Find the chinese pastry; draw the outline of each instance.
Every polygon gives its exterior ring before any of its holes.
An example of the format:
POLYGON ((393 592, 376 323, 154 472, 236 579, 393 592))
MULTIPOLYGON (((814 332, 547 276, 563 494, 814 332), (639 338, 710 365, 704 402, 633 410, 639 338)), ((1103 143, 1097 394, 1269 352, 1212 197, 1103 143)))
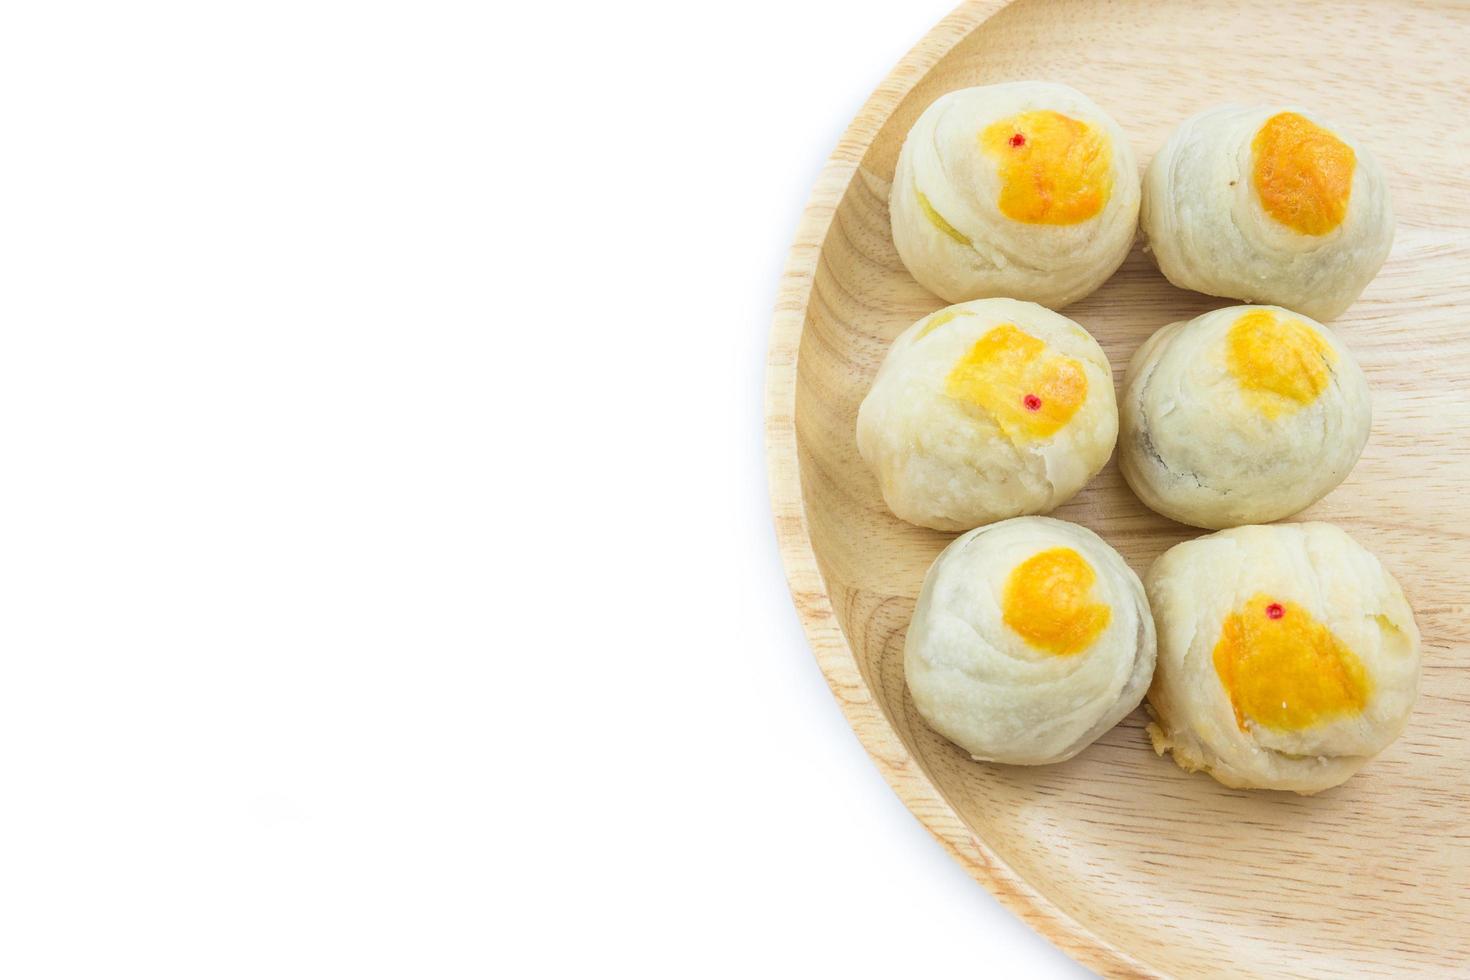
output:
POLYGON ((945 531, 965 530, 1006 518, 1049 511, 1073 496, 1107 462, 1116 440, 1118 420, 1110 363, 1093 337, 1074 321, 1035 304, 1008 299, 987 299, 951 306, 918 321, 895 340, 858 412, 856 437, 859 453, 874 473, 886 504, 897 517, 914 524, 945 531))
POLYGON ((1366 377, 1345 345, 1317 322, 1278 307, 1236 306, 1163 327, 1139 348, 1130 362, 1120 401, 1120 470, 1144 504, 1174 521, 1212 529, 1272 521, 1296 513, 1326 495, 1346 477, 1366 445, 1372 419, 1366 377))
POLYGON ((915 706, 930 727, 980 760, 1032 766, 1063 761, 1083 750, 1140 704, 1156 663, 1154 625, 1140 580, 1113 549, 1087 528, 1050 518, 1021 517, 974 530, 952 541, 928 571, 905 642, 905 675, 915 706))
POLYGON ((1140 180, 1135 156, 1120 127, 1086 96, 1062 84, 1023 81, 957 90, 940 97, 924 111, 904 140, 889 201, 893 239, 904 265, 921 285, 951 303, 998 295, 1033 301, 1057 309, 1095 291, 1120 266, 1134 239, 1140 200, 1140 180))
POLYGON ((1150 164, 1143 183, 1142 228, 1159 269, 1176 286, 1213 295, 1282 306, 1325 321, 1347 310, 1377 273, 1393 245, 1394 221, 1383 170, 1368 150, 1337 128, 1302 109, 1230 106, 1212 109, 1186 120, 1174 131, 1150 164))
POLYGON ((1399 736, 1416 699, 1420 667, 1420 639, 1411 610, 1398 584, 1373 555, 1337 527, 1323 522, 1234 528, 1177 545, 1158 559, 1145 577, 1146 589, 1158 632, 1158 666, 1147 698, 1155 720, 1148 730, 1157 753, 1171 752, 1175 763, 1187 771, 1205 771, 1227 787, 1288 790, 1307 795, 1341 784, 1399 736))

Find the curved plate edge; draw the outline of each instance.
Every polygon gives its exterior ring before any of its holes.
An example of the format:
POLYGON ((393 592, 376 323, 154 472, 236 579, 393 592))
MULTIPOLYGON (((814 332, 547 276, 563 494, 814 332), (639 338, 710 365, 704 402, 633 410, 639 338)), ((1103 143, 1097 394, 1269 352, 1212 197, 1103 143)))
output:
POLYGON ((796 609, 819 666, 847 720, 886 781, 913 814, 967 872, 1035 930, 1080 963, 1107 976, 1157 978, 1164 976, 1090 931, 1046 899, 971 831, 918 765, 871 695, 834 613, 810 540, 800 479, 795 413, 798 350, 821 250, 837 208, 862 159, 885 120, 926 73, 984 21, 1008 5, 1012 0, 971 0, 954 10, 915 45, 873 93, 845 132, 819 176, 801 218, 781 280, 771 328, 766 366, 765 425, 768 485, 779 552, 796 609))

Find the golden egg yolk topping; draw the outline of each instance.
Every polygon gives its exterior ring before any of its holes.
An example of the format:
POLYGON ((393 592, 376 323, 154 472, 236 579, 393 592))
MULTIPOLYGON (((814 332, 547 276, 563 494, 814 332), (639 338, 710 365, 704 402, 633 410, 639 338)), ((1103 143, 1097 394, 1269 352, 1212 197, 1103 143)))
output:
POLYGON ((983 151, 998 163, 1001 189, 998 204, 1001 213, 1014 220, 1031 224, 1074 225, 1097 215, 1105 206, 1113 189, 1111 139, 1098 128, 1050 109, 1022 113, 987 126, 978 137, 983 151))
POLYGON ((1045 343, 1010 324, 1002 324, 988 331, 953 368, 946 379, 947 396, 978 407, 990 415, 1008 438, 1044 438, 1052 435, 1071 419, 1086 399, 1089 385, 1081 364, 1072 358, 1048 353, 1045 343))
POLYGON ((1112 611, 1108 605, 1094 601, 1092 595, 1096 575, 1090 564, 1072 548, 1059 547, 1040 552, 1018 565, 1009 575, 1004 586, 1002 600, 1003 622, 1032 646, 1058 656, 1076 655, 1091 646, 1109 623, 1112 611))
POLYGON ((1270 418, 1300 410, 1317 399, 1331 382, 1331 366, 1337 359, 1336 353, 1317 333, 1300 320, 1279 317, 1269 309, 1253 309, 1241 315, 1228 331, 1226 338, 1226 366, 1254 407, 1270 418))
POLYGON ((1314 236, 1326 234, 1340 225, 1346 214, 1351 194, 1355 157, 1354 150, 1330 132, 1297 113, 1284 111, 1269 118, 1253 138, 1253 185, 1264 209, 1275 220, 1300 233, 1314 236))
POLYGON ((1257 593, 1244 606, 1227 617, 1212 655, 1215 669, 1231 701, 1238 727, 1245 732, 1248 722, 1278 731, 1296 732, 1339 717, 1363 711, 1372 686, 1360 659, 1300 605, 1257 593))

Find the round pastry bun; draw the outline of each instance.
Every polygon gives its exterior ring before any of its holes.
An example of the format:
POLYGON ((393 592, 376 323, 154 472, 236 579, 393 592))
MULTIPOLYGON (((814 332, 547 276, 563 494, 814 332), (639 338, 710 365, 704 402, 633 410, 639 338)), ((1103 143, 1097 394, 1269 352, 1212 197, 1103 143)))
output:
POLYGON ((918 711, 932 728, 980 760, 1023 765, 1052 764, 1073 757, 1139 705, 1156 664, 1154 625, 1140 581, 1114 549, 1085 527, 1049 518, 1021 517, 971 531, 952 542, 929 568, 907 635, 904 658, 906 681, 918 711))
POLYGON ((893 241, 904 264, 920 284, 950 303, 1004 295, 1059 308, 1090 294, 1114 272, 1126 256, 1135 237, 1140 198, 1139 171, 1134 153, 1120 127, 1090 99, 1068 86, 1031 80, 957 90, 937 98, 914 123, 900 152, 890 198, 893 241))
POLYGON ((1403 729, 1416 697, 1420 670, 1420 637, 1410 608, 1398 584, 1373 555, 1337 527, 1323 522, 1234 528, 1177 545, 1156 560, 1144 581, 1158 631, 1158 667, 1147 698, 1155 721, 1148 730, 1157 753, 1172 752, 1174 761, 1186 771, 1206 771, 1225 786, 1314 793, 1340 784, 1391 743, 1403 729))
POLYGON ((908 522, 944 531, 964 530, 1005 518, 1048 511, 1069 499, 1107 462, 1116 440, 1118 420, 1110 364, 1095 339, 1074 321, 1035 304, 1008 299, 987 299, 948 307, 918 321, 895 340, 857 414, 858 451, 876 475, 884 500, 895 515, 908 522))
POLYGON ((1209 110, 1182 122, 1151 161, 1143 183, 1142 227, 1153 257, 1168 280, 1181 288, 1252 302, 1277 304, 1324 321, 1349 308, 1376 274, 1389 253, 1394 235, 1394 221, 1384 173, 1372 153, 1336 127, 1302 108, 1227 105, 1209 110))
POLYGON ((1345 478, 1364 449, 1372 422, 1367 380, 1350 351, 1329 331, 1307 317, 1272 306, 1234 306, 1161 328, 1136 351, 1129 365, 1120 401, 1119 465, 1124 478, 1147 507, 1178 522, 1213 529, 1268 522, 1294 514, 1325 496, 1345 478))

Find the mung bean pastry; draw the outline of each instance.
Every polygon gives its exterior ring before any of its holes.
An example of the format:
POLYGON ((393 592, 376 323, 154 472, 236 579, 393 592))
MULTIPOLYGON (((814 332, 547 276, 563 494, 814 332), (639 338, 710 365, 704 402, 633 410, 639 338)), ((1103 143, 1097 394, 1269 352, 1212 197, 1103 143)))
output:
POLYGON ((1148 507, 1176 521, 1212 529, 1273 521, 1294 514, 1326 495, 1343 480, 1358 459, 1370 434, 1371 404, 1366 378, 1346 345, 1315 321, 1276 306, 1235 306, 1162 327, 1133 354, 1120 400, 1119 462, 1124 478, 1148 507))
POLYGON ((1303 109, 1269 106, 1230 106, 1217 107, 1188 119, 1176 129, 1150 163, 1143 185, 1142 227, 1153 256, 1163 274, 1176 286, 1213 295, 1282 306, 1328 321, 1348 308, 1375 276, 1391 249, 1395 224, 1383 170, 1368 150, 1336 127, 1303 109))
POLYGON ((1029 765, 1059 762, 1076 755, 1138 706, 1153 674, 1156 655, 1154 625, 1140 580, 1113 549, 1087 528, 1050 518, 1021 517, 974 530, 956 539, 938 557, 927 574, 905 642, 905 677, 917 710, 932 728, 980 760, 1029 765))
POLYGON ((1118 420, 1111 370, 1105 354, 1090 334, 1074 321, 1035 304, 1007 299, 987 299, 952 306, 919 320, 895 340, 858 412, 856 438, 860 454, 875 474, 885 503, 902 520, 939 530, 956 531, 1015 516, 1047 512, 1070 498, 1107 462, 1116 440, 1118 420))
POLYGON ((1155 720, 1148 730, 1157 753, 1172 752, 1173 760, 1186 771, 1205 771, 1226 786, 1314 793, 1341 784, 1400 735, 1416 699, 1420 670, 1420 639, 1413 614, 1398 584, 1375 557, 1338 528, 1325 522, 1239 527, 1176 545, 1157 560, 1144 580, 1158 632, 1158 666, 1147 698, 1155 720))
POLYGON ((942 95, 921 114, 903 143, 890 196, 892 235, 902 262, 921 285, 951 303, 996 296, 1014 297, 1059 309, 1093 292, 1119 267, 1134 241, 1140 200, 1140 179, 1135 155, 1120 127, 1090 99, 1065 84, 1022 81, 959 90, 942 95))

